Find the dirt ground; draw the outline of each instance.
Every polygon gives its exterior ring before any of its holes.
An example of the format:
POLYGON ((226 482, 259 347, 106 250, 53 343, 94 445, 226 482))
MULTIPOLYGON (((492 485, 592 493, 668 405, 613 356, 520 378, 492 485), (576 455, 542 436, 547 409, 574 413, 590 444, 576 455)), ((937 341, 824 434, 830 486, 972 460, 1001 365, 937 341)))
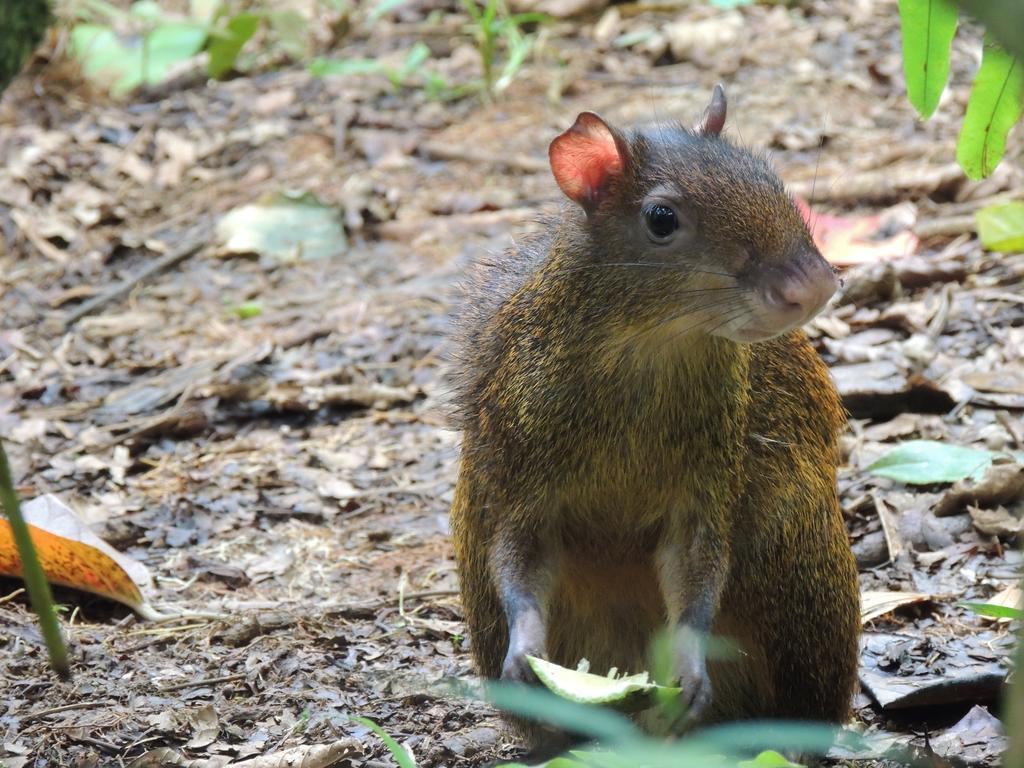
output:
MULTIPOLYGON (((982 619, 956 604, 1001 593, 1019 578, 1012 502, 956 504, 936 516, 945 487, 911 488, 864 471, 891 443, 923 437, 999 450, 1023 450, 1024 255, 985 253, 973 233, 972 212, 996 197, 1021 194, 1019 130, 999 171, 985 182, 968 182, 954 165, 956 133, 979 55, 977 30, 962 29, 954 45, 952 84, 935 119, 921 124, 904 97, 896 2, 816 1, 790 7, 624 4, 612 18, 601 13, 551 24, 520 78, 492 105, 475 98, 439 103, 373 74, 316 78, 295 64, 215 83, 190 73, 120 104, 90 89, 65 65, 37 63, 2 96, 0 117, 0 426, 23 498, 55 493, 115 547, 148 566, 155 580, 147 595, 161 610, 227 614, 230 618, 147 623, 116 604, 58 589, 75 665, 70 683, 52 678, 19 581, 0 580, 0 755, 6 767, 156 765, 172 751, 201 765, 353 739, 338 754, 338 765, 391 765, 379 740, 351 715, 375 719, 425 766, 472 766, 515 754, 492 709, 439 691, 443 680, 471 675, 446 516, 456 474, 459 436, 446 425, 448 320, 467 261, 484 252, 499 253, 560 200, 544 159, 547 143, 586 108, 617 122, 697 118, 716 81, 728 88, 730 138, 768 151, 784 179, 819 212, 854 218, 885 212, 887 226, 913 235, 905 254, 846 268, 844 293, 810 329, 852 411, 839 487, 865 590, 920 592, 919 601, 867 622, 859 726, 975 765, 995 762, 1000 742, 994 718, 1012 637, 1009 625, 982 619), (213 233, 217 220, 232 208, 284 190, 304 190, 343 211, 350 246, 340 258, 288 263, 220 253, 213 233), (181 261, 76 320, 76 308, 176 250, 181 261), (616 48, 616 36, 686 21, 663 41, 616 48), (231 309, 259 301, 261 313, 243 318, 231 309)), ((454 81, 477 77, 479 65, 459 24, 458 3, 424 0, 349 32, 334 56, 384 56, 426 39, 435 65, 454 81)))

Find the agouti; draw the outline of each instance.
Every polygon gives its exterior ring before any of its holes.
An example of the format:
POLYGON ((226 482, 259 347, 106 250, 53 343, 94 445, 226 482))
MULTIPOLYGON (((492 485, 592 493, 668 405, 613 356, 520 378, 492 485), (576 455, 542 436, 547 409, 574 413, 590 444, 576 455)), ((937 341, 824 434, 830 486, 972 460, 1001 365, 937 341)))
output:
MULTIPOLYGON (((652 638, 667 626, 674 632, 674 667, 689 710, 682 727, 749 717, 841 721, 847 717, 856 677, 859 606, 857 577, 836 495, 837 437, 846 417, 828 372, 800 327, 825 305, 838 284, 783 185, 764 159, 722 139, 726 99, 720 85, 695 129, 669 124, 621 132, 589 112, 550 144, 549 159, 556 182, 571 202, 539 235, 478 268, 469 285, 460 343, 462 367, 458 385, 464 442, 451 520, 472 653, 484 677, 533 682, 526 654, 542 656, 570 668, 586 657, 592 672, 646 670, 652 638), (707 658, 706 636, 727 638, 740 650, 729 659, 707 658)), ((527 738, 536 741, 543 730, 519 722, 527 738)))

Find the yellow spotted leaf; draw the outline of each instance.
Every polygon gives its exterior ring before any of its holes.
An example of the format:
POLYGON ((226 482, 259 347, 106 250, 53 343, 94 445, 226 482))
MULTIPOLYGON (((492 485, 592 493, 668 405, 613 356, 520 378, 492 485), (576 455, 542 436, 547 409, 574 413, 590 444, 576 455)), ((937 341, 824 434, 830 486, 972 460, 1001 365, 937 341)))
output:
MULTIPOLYGON (((147 586, 151 580, 144 566, 118 552, 93 534, 68 506, 53 495, 45 495, 23 504, 22 509, 44 573, 51 583, 92 593, 125 604, 145 617, 158 616, 143 598, 139 585, 147 586)), ((11 528, 6 519, 0 519, 0 574, 21 579, 21 560, 14 543, 11 528)))

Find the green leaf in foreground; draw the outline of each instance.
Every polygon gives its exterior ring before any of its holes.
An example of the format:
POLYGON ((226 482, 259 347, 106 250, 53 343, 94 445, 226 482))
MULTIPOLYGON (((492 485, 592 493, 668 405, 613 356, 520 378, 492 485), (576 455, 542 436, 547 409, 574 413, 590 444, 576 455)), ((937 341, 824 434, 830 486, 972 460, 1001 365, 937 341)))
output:
POLYGON ((486 685, 485 700, 499 709, 524 717, 541 721, 556 727, 609 743, 623 742, 639 737, 639 731, 627 718, 611 710, 584 705, 561 698, 550 692, 530 686, 493 682, 486 685))
POLYGON ((765 750, 751 760, 746 760, 738 762, 738 768, 802 768, 801 764, 791 762, 780 753, 774 750, 765 750))
POLYGON ((259 27, 260 17, 253 13, 239 13, 231 18, 224 29, 211 36, 207 49, 209 57, 208 64, 208 72, 210 76, 219 79, 232 70, 243 46, 254 34, 259 27))
POLYGON ((976 221, 979 238, 986 249, 999 252, 1024 251, 1024 202, 1012 201, 981 208, 976 215, 976 221))
POLYGON ((967 478, 980 479, 992 462, 994 454, 990 451, 959 446, 928 440, 916 440, 903 443, 880 458, 866 469, 873 474, 914 485, 924 485, 938 483, 951 483, 967 478))
POLYGON ((280 195, 252 204, 239 207, 225 214, 217 224, 217 234, 226 253, 254 253, 277 261, 292 262, 300 260, 309 261, 334 257, 345 252, 347 244, 340 216, 336 210, 320 203, 312 195, 280 195))
POLYGON ((1006 618, 1018 620, 1024 617, 1024 611, 1018 608, 990 603, 972 602, 962 602, 958 604, 969 609, 977 614, 994 618, 1006 618))
POLYGON ((987 40, 984 47, 982 63, 973 84, 957 146, 957 161, 968 177, 976 180, 991 174, 1003 156, 1008 132, 1021 116, 1024 99, 1024 63, 995 44, 987 40))
POLYGON ((368 718, 354 718, 356 722, 360 723, 371 729, 383 742, 398 764, 400 768, 417 768, 416 763, 406 750, 399 744, 376 723, 368 718))
POLYGON ((957 27, 958 13, 956 6, 949 0, 899 0, 899 9, 903 47, 904 70, 909 100, 923 119, 930 117, 937 107, 948 78, 950 66, 950 45, 957 27))
POLYGON ((604 705, 623 711, 637 711, 649 707, 661 697, 676 698, 681 692, 680 688, 661 686, 651 682, 647 672, 621 677, 602 676, 568 668, 528 655, 528 663, 541 682, 550 690, 561 697, 581 704, 604 705))
POLYGON ((36 553, 27 524, 21 512, 5 451, 0 442, 0 503, 8 519, 22 565, 22 571, 32 607, 38 617, 41 631, 50 659, 51 665, 60 677, 66 679, 70 676, 70 667, 66 648, 57 621, 50 587, 36 553))

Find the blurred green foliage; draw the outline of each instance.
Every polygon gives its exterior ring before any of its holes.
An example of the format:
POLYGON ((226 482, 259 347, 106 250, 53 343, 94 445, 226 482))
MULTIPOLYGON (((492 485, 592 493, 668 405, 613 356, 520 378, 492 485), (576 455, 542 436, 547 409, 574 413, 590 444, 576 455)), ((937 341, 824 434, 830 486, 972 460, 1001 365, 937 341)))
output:
MULTIPOLYGON (((957 161, 970 179, 979 179, 990 175, 1003 157, 1007 134, 1021 116, 1024 105, 1024 43, 1020 30, 1024 28, 1024 3, 991 3, 985 5, 964 1, 965 8, 980 17, 990 27, 984 46, 982 63, 973 83, 957 147, 957 161), (996 40, 1006 40, 1006 49, 996 40)), ((950 46, 958 24, 958 12, 953 0, 898 0, 903 40, 904 70, 909 100, 924 119, 930 117, 937 108, 950 71, 950 46)))

